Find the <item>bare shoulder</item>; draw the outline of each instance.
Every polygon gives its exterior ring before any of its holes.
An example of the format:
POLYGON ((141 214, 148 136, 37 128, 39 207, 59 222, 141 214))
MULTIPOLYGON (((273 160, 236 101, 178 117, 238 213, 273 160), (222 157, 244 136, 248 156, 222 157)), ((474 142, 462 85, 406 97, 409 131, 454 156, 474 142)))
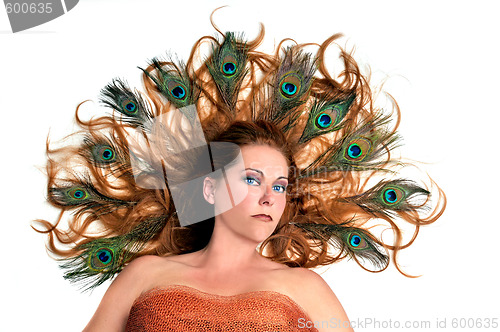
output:
POLYGON ((299 304, 308 314, 312 321, 310 326, 314 325, 319 331, 353 331, 350 326, 348 317, 340 302, 326 281, 317 273, 306 268, 292 268, 288 273, 290 276, 288 284, 289 290, 299 304))
POLYGON ((170 264, 170 260, 165 257, 161 257, 153 255, 146 255, 137 258, 130 262, 122 271, 115 280, 117 288, 125 287, 126 289, 133 290, 137 293, 136 297, 140 296, 140 292, 147 286, 151 279, 152 279, 170 264))
POLYGON ((278 264, 283 266, 282 270, 281 268, 279 272, 284 274, 283 278, 289 282, 285 283, 289 286, 302 286, 301 283, 304 282, 308 282, 308 284, 315 283, 325 283, 322 277, 315 272, 309 269, 301 267, 289 267, 282 264, 278 264))
POLYGON ((124 268, 110 285, 102 299, 94 315, 84 330, 85 331, 105 331, 124 330, 130 310, 136 298, 140 295, 148 281, 150 274, 158 264, 163 261, 161 257, 153 256, 145 256, 135 259, 124 268))
POLYGON ((125 267, 122 273, 127 270, 132 274, 137 273, 144 274, 145 270, 150 271, 148 270, 160 269, 166 267, 166 265, 169 265, 174 262, 170 257, 162 257, 155 255, 145 255, 135 259, 125 267))

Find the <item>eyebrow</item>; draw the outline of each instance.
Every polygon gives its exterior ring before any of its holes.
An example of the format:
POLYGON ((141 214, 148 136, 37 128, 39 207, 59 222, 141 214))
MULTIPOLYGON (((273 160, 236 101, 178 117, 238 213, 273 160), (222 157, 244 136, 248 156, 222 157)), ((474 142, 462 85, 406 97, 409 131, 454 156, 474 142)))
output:
MULTIPOLYGON (((252 170, 262 175, 263 176, 264 176, 263 172, 257 169, 250 168, 246 168, 246 169, 242 171, 251 170, 252 170)), ((282 179, 282 178, 288 180, 288 177, 282 176, 279 177, 275 180, 282 179)))

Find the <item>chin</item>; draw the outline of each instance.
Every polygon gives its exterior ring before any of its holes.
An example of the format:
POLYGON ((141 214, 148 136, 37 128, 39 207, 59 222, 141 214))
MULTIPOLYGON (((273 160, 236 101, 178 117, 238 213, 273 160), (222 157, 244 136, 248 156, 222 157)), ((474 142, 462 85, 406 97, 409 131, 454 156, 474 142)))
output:
MULTIPOLYGON (((255 239, 255 242, 260 243, 264 241, 271 236, 271 235, 274 231, 276 227, 276 225, 275 224, 272 228, 272 229, 265 227, 267 228, 262 227, 261 229, 257 229, 252 232, 251 235, 252 238, 255 239)), ((251 236, 250 235, 250 231, 248 234, 247 232, 247 237, 251 236)))

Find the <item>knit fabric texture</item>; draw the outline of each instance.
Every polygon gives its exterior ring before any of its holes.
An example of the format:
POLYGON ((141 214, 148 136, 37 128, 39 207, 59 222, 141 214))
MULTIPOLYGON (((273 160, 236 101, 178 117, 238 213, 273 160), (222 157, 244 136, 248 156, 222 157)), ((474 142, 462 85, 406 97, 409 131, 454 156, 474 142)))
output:
POLYGON ((130 312, 125 331, 235 331, 256 332, 273 331, 318 331, 305 311, 288 296, 274 291, 257 291, 231 296, 226 296, 206 293, 191 287, 182 285, 173 285, 166 287, 154 288, 144 293, 135 300, 130 312))

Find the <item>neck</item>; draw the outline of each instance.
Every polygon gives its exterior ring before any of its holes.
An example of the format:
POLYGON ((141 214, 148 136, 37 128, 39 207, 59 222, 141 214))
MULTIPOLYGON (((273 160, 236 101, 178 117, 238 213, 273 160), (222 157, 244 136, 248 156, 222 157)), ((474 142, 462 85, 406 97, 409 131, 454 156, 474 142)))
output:
POLYGON ((202 269, 206 269, 207 273, 214 276, 221 275, 232 275, 241 274, 249 270, 254 270, 260 264, 264 263, 267 259, 261 256, 257 250, 258 243, 247 238, 236 236, 216 221, 211 239, 205 248, 199 251, 197 256, 197 266, 202 269))

